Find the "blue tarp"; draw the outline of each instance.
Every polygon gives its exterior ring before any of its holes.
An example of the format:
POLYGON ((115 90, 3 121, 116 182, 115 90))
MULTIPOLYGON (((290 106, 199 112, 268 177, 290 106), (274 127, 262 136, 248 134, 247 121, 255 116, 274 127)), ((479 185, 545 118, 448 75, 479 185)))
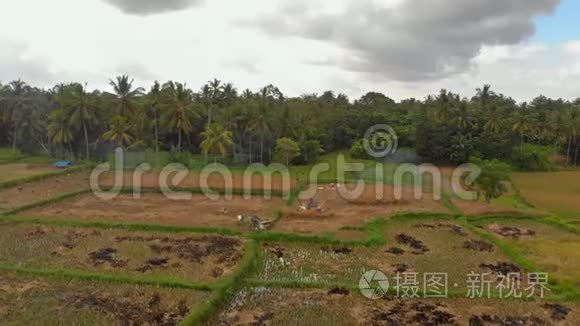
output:
POLYGON ((70 167, 74 165, 74 163, 69 161, 58 161, 60 162, 55 162, 53 165, 53 167, 60 168, 65 168, 70 167))

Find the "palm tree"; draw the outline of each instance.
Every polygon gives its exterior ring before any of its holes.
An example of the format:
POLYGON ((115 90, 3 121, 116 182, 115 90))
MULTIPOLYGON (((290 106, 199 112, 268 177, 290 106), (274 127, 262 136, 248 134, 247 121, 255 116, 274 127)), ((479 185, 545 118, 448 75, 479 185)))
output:
POLYGON ((50 122, 47 128, 47 132, 50 142, 55 145, 59 145, 63 147, 63 148, 71 143, 73 139, 72 131, 70 127, 69 118, 65 112, 62 108, 56 110, 51 113, 49 120, 50 122))
POLYGON ((23 113, 30 105, 30 100, 29 95, 30 87, 26 83, 19 79, 8 83, 7 92, 8 95, 6 99, 7 112, 5 114, 7 119, 13 126, 12 152, 16 152, 16 148, 18 129, 23 113))
POLYGON ((204 139, 200 145, 203 154, 207 155, 208 153, 219 154, 223 157, 227 155, 229 147, 233 145, 233 135, 231 131, 226 130, 224 126, 218 123, 213 123, 207 127, 205 131, 200 134, 204 139))
POLYGON ((558 145, 564 136, 565 132, 565 120, 564 115, 558 111, 554 111, 549 114, 548 120, 548 124, 547 128, 546 128, 554 142, 553 154, 552 161, 553 165, 555 165, 556 156, 558 145))
POLYGON ((566 165, 569 166, 570 162, 570 155, 572 139, 575 139, 580 129, 580 110, 576 108, 572 107, 573 108, 569 108, 564 112, 565 122, 564 128, 568 138, 567 154, 566 165))
POLYGON ((490 100, 495 94, 495 93, 491 91, 491 86, 490 84, 486 84, 481 88, 477 88, 476 90, 476 94, 475 98, 479 100, 482 109, 486 109, 488 104, 490 100))
POLYGON ((156 80, 150 91, 148 95, 147 94, 149 105, 150 111, 153 115, 154 119, 155 147, 156 157, 159 150, 159 108, 163 101, 163 93, 160 85, 156 80))
POLYGON ((118 115, 111 120, 109 130, 105 132, 102 136, 103 139, 107 141, 111 141, 117 144, 121 147, 134 141, 130 131, 131 126, 125 117, 118 115))
POLYGON ((168 129, 176 131, 178 135, 178 151, 181 152, 182 144, 182 134, 189 135, 193 130, 192 119, 198 116, 194 109, 193 92, 187 88, 185 84, 179 83, 171 83, 171 84, 165 86, 170 95, 164 109, 163 123, 168 129))
POLYGON ((521 142, 522 145, 524 142, 524 138, 525 134, 531 132, 534 125, 534 117, 532 113, 528 111, 527 104, 525 101, 521 106, 514 111, 512 115, 512 123, 513 121, 512 130, 515 132, 519 133, 521 142))
POLYGON ((493 133, 499 133, 501 129, 501 113, 500 109, 496 106, 492 104, 484 114, 485 121, 486 121, 484 125, 484 129, 493 133))
POLYGON ((250 131, 256 132, 260 137, 260 162, 263 163, 264 144, 264 140, 266 136, 271 132, 271 124, 269 116, 270 114, 269 109, 271 102, 271 98, 268 92, 268 88, 263 88, 260 93, 259 104, 257 107, 257 109, 251 112, 251 116, 248 127, 250 131))
POLYGON ((446 119, 450 112, 451 108, 451 101, 452 95, 448 93, 446 89, 441 89, 440 92, 439 96, 437 98, 438 105, 436 113, 436 118, 440 120, 440 121, 444 121, 446 119))
POLYGON ((472 115, 469 108, 468 103, 464 101, 462 101, 459 106, 454 113, 454 117, 450 120, 456 127, 460 129, 465 130, 469 128, 473 128, 476 124, 476 120, 472 115))
POLYGON ((70 124, 77 130, 82 129, 84 135, 86 155, 86 159, 89 160, 90 156, 89 147, 89 140, 87 127, 98 121, 95 116, 95 112, 96 108, 89 93, 86 92, 86 83, 84 87, 81 85, 77 84, 70 87, 69 92, 65 92, 65 97, 62 102, 66 106, 70 105, 72 109, 70 120, 70 124))
POLYGON ((137 97, 143 95, 144 89, 140 87, 134 89, 133 82, 134 84, 134 79, 129 80, 129 76, 125 75, 120 76, 116 76, 116 80, 110 80, 109 83, 114 89, 114 95, 117 99, 117 114, 128 118, 136 114, 137 110, 137 106, 133 100, 137 97))

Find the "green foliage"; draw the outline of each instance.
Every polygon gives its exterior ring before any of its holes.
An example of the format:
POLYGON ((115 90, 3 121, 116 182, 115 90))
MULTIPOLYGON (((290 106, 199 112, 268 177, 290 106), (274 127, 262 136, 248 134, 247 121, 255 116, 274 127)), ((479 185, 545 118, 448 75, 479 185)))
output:
POLYGON ((290 162, 300 156, 300 147, 298 143, 291 139, 286 137, 284 137, 277 140, 276 147, 276 157, 278 161, 285 162, 288 167, 290 162))
POLYGON ((551 158, 552 154, 552 150, 550 146, 546 146, 527 144, 523 144, 512 149, 511 162, 515 168, 522 171, 551 171, 555 169, 551 158))
POLYGON ((492 199, 498 198, 508 191, 506 184, 510 179, 511 171, 509 164, 494 159, 490 160, 473 159, 472 163, 476 165, 481 169, 481 173, 475 182, 478 187, 480 192, 483 192, 486 201, 490 203, 492 199))
POLYGON ((364 139, 359 139, 353 143, 349 151, 349 153, 352 158, 361 159, 367 159, 370 157, 369 156, 365 148, 365 143, 364 139))

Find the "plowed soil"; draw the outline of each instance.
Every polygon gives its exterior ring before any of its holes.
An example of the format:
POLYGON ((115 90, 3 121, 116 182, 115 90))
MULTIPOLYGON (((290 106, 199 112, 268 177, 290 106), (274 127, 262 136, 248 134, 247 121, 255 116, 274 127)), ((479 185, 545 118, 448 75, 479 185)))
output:
POLYGON ((300 204, 306 201, 305 196, 306 192, 301 193, 302 199, 298 199, 294 207, 284 209, 282 219, 274 226, 274 230, 284 232, 307 233, 316 233, 335 232, 345 227, 361 226, 379 217, 388 217, 396 213, 411 212, 450 212, 440 202, 433 199, 431 194, 425 193, 422 199, 415 199, 410 188, 403 189, 403 200, 395 200, 392 186, 380 185, 378 191, 375 185, 367 185, 360 196, 342 196, 334 186, 325 185, 317 188, 311 186, 307 191, 314 191, 314 198, 322 204, 324 210, 320 211, 315 209, 304 211, 300 211, 300 204), (383 194, 379 194, 382 188, 383 194))
POLYGON ((183 201, 171 200, 159 193, 144 193, 141 199, 134 199, 130 194, 123 194, 112 200, 102 200, 91 194, 82 195, 59 203, 26 211, 26 215, 41 216, 55 218, 92 220, 118 222, 196 226, 219 228, 229 228, 244 231, 249 230, 249 226, 238 223, 236 216, 240 214, 249 215, 256 215, 265 219, 273 219, 277 208, 283 205, 281 198, 276 197, 266 200, 259 196, 253 196, 247 200, 240 196, 235 196, 230 200, 221 199, 216 201, 211 200, 203 195, 192 195, 192 199, 183 201))

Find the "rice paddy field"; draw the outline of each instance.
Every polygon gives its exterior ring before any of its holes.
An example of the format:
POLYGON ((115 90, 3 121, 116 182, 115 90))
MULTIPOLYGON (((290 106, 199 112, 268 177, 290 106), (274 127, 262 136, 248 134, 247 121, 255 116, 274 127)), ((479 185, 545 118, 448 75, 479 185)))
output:
POLYGON ((549 211, 567 219, 572 223, 576 224, 580 224, 580 171, 574 170, 572 171, 549 172, 543 173, 514 173, 512 180, 526 200, 537 208, 549 211))
MULTIPOLYGON (((291 184, 293 196, 286 198, 280 192, 271 192, 269 199, 262 198, 264 188, 258 188, 250 199, 235 194, 232 199, 212 201, 202 196, 192 176, 183 188, 193 195, 187 200, 177 201, 162 197, 160 189, 148 189, 138 196, 123 192, 114 200, 105 200, 88 191, 88 171, 19 179, 23 181, 0 189, 0 318, 2 325, 335 325, 576 325, 580 315, 580 233, 575 223, 574 183, 548 190, 563 195, 551 198, 563 202, 551 203, 536 200, 533 189, 543 185, 519 173, 514 179, 518 191, 490 204, 459 201, 453 198, 410 200, 374 200, 374 191, 357 199, 337 198, 339 186, 331 182, 309 188, 298 178, 291 184), (506 295, 505 282, 516 282, 522 291, 532 285, 529 276, 537 271, 549 274, 542 296, 538 290, 528 296, 506 295), (490 291, 475 296, 470 275, 486 275, 490 291), (267 221, 265 229, 258 229, 239 215, 258 216, 267 221), (430 274, 445 275, 445 291, 434 290, 430 274), (368 272, 377 275, 375 271, 383 273, 390 284, 385 290, 376 279, 365 279, 368 272), (361 288, 361 280, 367 281, 370 288, 377 297, 367 298, 361 288), (318 202, 305 199, 300 195, 307 190, 313 191, 318 202)), ((224 191, 225 183, 213 182, 211 188, 224 191)), ((386 181, 380 191, 390 194, 386 181)))

